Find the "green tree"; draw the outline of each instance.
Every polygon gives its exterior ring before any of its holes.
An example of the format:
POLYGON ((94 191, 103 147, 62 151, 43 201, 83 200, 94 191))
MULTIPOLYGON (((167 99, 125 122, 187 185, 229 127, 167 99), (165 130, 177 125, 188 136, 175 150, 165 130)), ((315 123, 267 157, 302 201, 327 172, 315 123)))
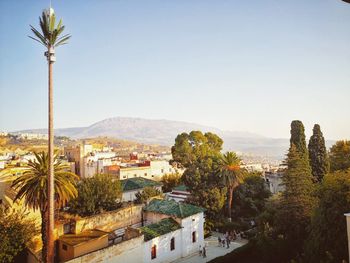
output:
POLYGON ((344 214, 350 212, 350 171, 339 171, 335 173, 325 176, 323 181, 318 190, 319 204, 314 210, 311 222, 311 232, 305 247, 306 257, 307 262, 341 262, 348 259, 347 238, 347 233, 346 222, 344 214))
POLYGON ((244 217, 242 218, 256 217, 262 213, 265 209, 265 205, 268 199, 271 195, 271 193, 267 187, 265 180, 261 176, 261 174, 255 173, 249 173, 244 177, 243 184, 239 185, 234 196, 234 201, 235 205, 233 210, 235 217, 244 217))
POLYGON ((154 187, 146 187, 141 191, 140 191, 135 194, 136 198, 135 203, 140 204, 146 203, 151 197, 159 196, 161 193, 161 191, 160 191, 154 187))
POLYGON ((350 141, 348 140, 340 140, 342 141, 338 141, 331 147, 329 155, 330 163, 330 168, 331 172, 342 170, 344 171, 350 168, 350 141))
MULTIPOLYGON (((48 203, 47 190, 49 178, 47 177, 49 164, 49 153, 41 152, 39 153, 35 153, 35 161, 29 161, 28 166, 22 175, 13 181, 12 186, 17 193, 15 197, 14 201, 23 199, 26 206, 35 210, 39 209, 42 221, 41 228, 41 235, 43 243, 42 257, 45 259, 47 255, 47 244, 46 234, 48 215, 48 203)), ((73 173, 69 172, 70 167, 55 156, 54 157, 54 167, 53 165, 55 176, 54 186, 55 196, 55 203, 58 208, 63 206, 71 199, 76 197, 77 195, 76 183, 79 178, 73 173)))
POLYGON ((193 204, 198 205, 206 209, 206 215, 210 218, 215 218, 219 216, 222 209, 225 203, 226 199, 227 190, 226 187, 214 187, 213 186, 206 188, 202 188, 195 192, 195 194, 191 194, 191 196, 185 201, 193 204))
POLYGON ((1 263, 12 262, 16 261, 16 259, 24 250, 26 246, 32 239, 37 233, 37 228, 34 220, 28 219, 23 211, 14 211, 2 205, 0 207, 0 261, 1 263))
POLYGON ((175 187, 179 185, 181 181, 181 175, 178 173, 175 173, 171 174, 165 174, 162 178, 161 180, 163 184, 163 192, 169 192, 175 187))
POLYGON ((98 174, 90 178, 86 178, 80 181, 78 185, 78 197, 70 202, 69 207, 70 212, 78 214, 81 216, 87 216, 100 213, 104 211, 109 211, 117 209, 121 206, 121 199, 122 191, 120 181, 115 179, 111 175, 98 174))
POLYGON ((172 150, 173 162, 180 163, 183 167, 187 168, 193 165, 200 163, 207 158, 220 155, 220 150, 221 152, 223 142, 221 138, 214 134, 209 132, 204 134, 199 131, 191 131, 189 134, 185 133, 180 134, 176 137, 174 145, 171 150, 172 150))
POLYGON ((310 164, 314 181, 321 182, 323 177, 329 172, 329 161, 327 152, 325 144, 325 140, 322 133, 319 125, 315 123, 313 130, 313 134, 310 138, 308 146, 310 162, 310 164))
POLYGON ((291 132, 290 145, 292 145, 292 144, 296 147, 296 151, 300 154, 302 159, 308 160, 309 158, 308 154, 308 150, 306 146, 305 131, 304 126, 302 122, 298 120, 294 120, 291 124, 291 132))
POLYGON ((173 161, 179 164, 186 169, 182 177, 182 180, 191 193, 191 198, 186 201, 207 208, 207 214, 210 216, 218 216, 218 211, 220 211, 225 203, 222 201, 226 199, 226 192, 222 191, 226 188, 217 172, 220 157, 223 143, 222 139, 215 134, 211 133, 203 133, 199 131, 193 131, 188 134, 184 133, 180 134, 176 137, 174 146, 172 147, 173 161), (208 191, 213 195, 207 195, 208 191), (214 204, 211 206, 207 204, 214 204))
POLYGON ((313 187, 312 176, 309 167, 309 163, 299 153, 294 144, 291 144, 287 158, 287 165, 288 167, 283 176, 282 179, 285 189, 282 193, 281 206, 277 214, 277 227, 279 232, 283 235, 284 239, 291 248, 289 251, 292 258, 298 254, 301 253, 303 241, 307 238, 307 227, 309 227, 311 215, 315 202, 313 195, 313 187))
POLYGON ((56 61, 54 48, 66 44, 70 36, 69 34, 63 35, 62 34, 65 28, 61 19, 56 26, 56 19, 54 10, 51 8, 42 12, 42 16, 39 19, 41 32, 30 25, 31 29, 35 37, 29 36, 32 39, 43 45, 46 49, 45 55, 48 62, 48 102, 48 120, 49 118, 48 133, 49 137, 48 144, 49 159, 48 164, 48 170, 47 177, 48 175, 47 192, 47 220, 46 238, 47 246, 47 252, 45 255, 44 262, 53 262, 54 258, 54 213, 55 209, 54 204, 54 198, 55 194, 54 189, 55 180, 54 175, 54 140, 53 117, 53 63, 56 61))
POLYGON ((232 211, 231 213, 232 206, 233 194, 233 193, 236 188, 243 182, 244 174, 240 167, 240 163, 241 161, 234 152, 227 152, 221 156, 219 163, 219 168, 218 170, 221 177, 228 190, 228 200, 227 198, 228 204, 228 217, 231 222, 232 211))

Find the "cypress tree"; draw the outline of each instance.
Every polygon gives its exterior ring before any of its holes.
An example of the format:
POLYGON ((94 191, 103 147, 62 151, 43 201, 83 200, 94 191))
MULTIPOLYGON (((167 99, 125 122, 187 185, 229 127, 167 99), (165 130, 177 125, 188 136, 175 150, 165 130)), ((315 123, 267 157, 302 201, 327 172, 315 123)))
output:
POLYGON ((289 252, 291 257, 294 257, 302 251, 303 243, 307 236, 307 228, 310 223, 311 214, 314 204, 312 176, 307 151, 303 124, 299 121, 293 121, 291 127, 291 136, 289 152, 287 153, 286 163, 288 167, 283 176, 282 179, 285 189, 282 195, 281 206, 277 215, 277 231, 282 234, 289 247, 291 248, 289 252))
POLYGON ((323 177, 329 172, 329 161, 327 152, 325 144, 325 140, 322 133, 319 125, 315 123, 313 130, 313 134, 310 138, 308 148, 309 152, 310 164, 314 181, 319 182, 321 182, 323 177))
POLYGON ((296 146, 296 151, 300 154, 302 158, 308 159, 308 151, 306 146, 305 131, 304 126, 302 122, 298 120, 294 120, 291 124, 291 132, 290 145, 294 144, 295 148, 296 146))

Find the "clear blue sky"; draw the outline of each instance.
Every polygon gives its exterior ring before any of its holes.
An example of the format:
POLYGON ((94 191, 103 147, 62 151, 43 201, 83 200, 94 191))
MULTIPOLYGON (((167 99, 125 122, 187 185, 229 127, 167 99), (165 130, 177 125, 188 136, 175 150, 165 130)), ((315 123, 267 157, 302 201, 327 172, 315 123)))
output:
MULTIPOLYGON (((200 0, 152 1, 106 0, 64 1, 52 0, 57 17, 62 17, 67 30, 72 36, 70 43, 57 49, 57 61, 54 66, 55 90, 55 127, 67 127, 86 126, 108 117, 121 116, 188 121, 217 127, 222 129, 248 131, 271 137, 289 137, 289 123, 295 118, 303 121, 309 134, 314 123, 319 123, 326 137, 330 139, 350 138, 350 5, 338 0, 286 0, 224 1, 200 0)), ((0 98, 0 129, 9 131, 21 129, 47 127, 47 69, 43 47, 26 37, 30 32, 29 23, 38 27, 38 17, 50 0, 23 1, 1 0, 0 5, 0 98)))

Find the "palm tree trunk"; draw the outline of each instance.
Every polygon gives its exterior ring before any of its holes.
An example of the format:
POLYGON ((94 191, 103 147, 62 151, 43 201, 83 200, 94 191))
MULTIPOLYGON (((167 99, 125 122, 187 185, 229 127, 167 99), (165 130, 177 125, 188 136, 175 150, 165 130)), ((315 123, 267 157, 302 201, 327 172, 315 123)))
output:
MULTIPOLYGON (((47 254, 45 258, 45 263, 50 263, 54 261, 54 169, 53 165, 54 157, 54 142, 53 119, 53 75, 52 77, 53 71, 53 63, 49 58, 48 62, 49 78, 48 85, 49 83, 48 98, 48 145, 49 157, 48 172, 49 170, 48 177, 48 202, 47 207, 48 205, 47 232, 47 254)), ((50 45, 48 49, 48 52, 50 52, 50 45)))
POLYGON ((48 213, 44 210, 40 210, 42 222, 41 225, 41 229, 42 247, 42 258, 44 261, 45 262, 47 258, 47 235, 46 237, 47 231, 47 227, 48 213))
POLYGON ((233 194, 233 186, 230 186, 229 189, 228 205, 228 219, 231 223, 231 210, 232 206, 233 194))

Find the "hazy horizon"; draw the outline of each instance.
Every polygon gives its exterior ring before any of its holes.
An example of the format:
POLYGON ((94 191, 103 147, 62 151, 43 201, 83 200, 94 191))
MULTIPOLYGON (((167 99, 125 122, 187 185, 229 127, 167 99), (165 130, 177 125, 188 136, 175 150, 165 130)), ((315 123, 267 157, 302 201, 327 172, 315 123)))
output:
MULTIPOLYGON (((289 138, 290 122, 295 119, 303 120, 307 137, 311 135, 313 124, 319 123, 326 139, 350 139, 350 76, 349 72, 350 66, 350 6, 339 0, 319 1, 315 0, 305 1, 188 1, 76 1, 72 2, 52 1, 58 18, 62 18, 67 32, 73 35, 68 45, 57 48, 57 61, 54 65, 54 86, 55 128, 84 127, 110 117, 122 116, 190 122, 229 131, 245 131, 273 138, 289 138)), ((0 2, 0 34, 5 37, 0 42, 0 94, 2 101, 0 108, 0 130, 12 131, 47 127, 47 67, 44 55, 44 48, 26 36, 31 34, 29 24, 38 27, 38 19, 43 8, 48 7, 48 1, 13 1, 5 0, 0 2)))

